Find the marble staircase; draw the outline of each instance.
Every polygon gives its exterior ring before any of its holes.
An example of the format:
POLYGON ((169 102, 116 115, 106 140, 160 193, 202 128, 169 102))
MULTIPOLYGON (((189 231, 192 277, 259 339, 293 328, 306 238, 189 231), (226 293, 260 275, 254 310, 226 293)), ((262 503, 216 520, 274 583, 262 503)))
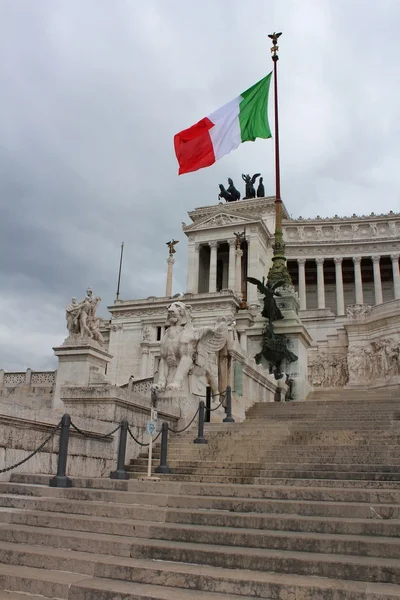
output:
POLYGON ((398 402, 394 396, 371 396, 368 401, 349 396, 345 402, 312 400, 304 403, 255 404, 244 423, 207 425, 208 445, 193 445, 193 432, 171 439, 168 462, 174 472, 156 481, 141 480, 147 463, 145 455, 130 464, 132 478, 127 481, 75 478, 71 489, 48 488, 48 476, 13 474, 11 481, 0 483, 0 600, 26 600, 52 598, 71 600, 236 600, 249 597, 272 600, 400 600, 400 468, 398 402))

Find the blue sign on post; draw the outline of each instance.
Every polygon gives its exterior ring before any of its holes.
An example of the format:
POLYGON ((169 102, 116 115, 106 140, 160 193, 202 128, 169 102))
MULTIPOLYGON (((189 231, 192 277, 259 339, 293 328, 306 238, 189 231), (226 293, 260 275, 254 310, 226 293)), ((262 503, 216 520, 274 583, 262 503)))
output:
POLYGON ((156 422, 152 420, 148 420, 146 426, 146 433, 149 435, 153 436, 156 432, 156 422))

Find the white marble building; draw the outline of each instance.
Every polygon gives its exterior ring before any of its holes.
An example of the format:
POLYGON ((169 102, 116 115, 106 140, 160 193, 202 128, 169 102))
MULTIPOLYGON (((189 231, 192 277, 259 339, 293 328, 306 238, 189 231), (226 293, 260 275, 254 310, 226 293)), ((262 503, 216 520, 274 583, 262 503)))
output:
MULTIPOLYGON (((283 205, 284 229, 288 266, 300 304, 299 316, 310 337, 309 362, 313 367, 317 355, 329 354, 330 375, 319 377, 316 385, 339 386, 347 383, 348 322, 358 316, 373 319, 375 307, 390 306, 392 312, 400 311, 400 283, 399 266, 400 244, 400 214, 396 214, 306 219, 290 219, 283 205)), ((274 198, 270 197, 199 207, 188 214, 192 223, 182 226, 188 240, 187 290, 183 301, 192 304, 196 326, 214 323, 217 317, 226 315, 235 316, 238 341, 243 354, 251 360, 259 343, 262 323, 259 317, 260 300, 255 286, 244 282, 247 275, 260 279, 267 275, 271 264, 275 222, 274 198), (245 236, 238 247, 236 234, 245 231, 245 236)), ((152 377, 157 368, 160 342, 163 332, 166 308, 171 298, 150 297, 142 300, 116 301, 109 309, 112 316, 107 334, 109 353, 114 356, 106 374, 116 385, 126 384, 130 376, 140 379, 152 377)), ((316 377, 310 373, 310 383, 316 377)))

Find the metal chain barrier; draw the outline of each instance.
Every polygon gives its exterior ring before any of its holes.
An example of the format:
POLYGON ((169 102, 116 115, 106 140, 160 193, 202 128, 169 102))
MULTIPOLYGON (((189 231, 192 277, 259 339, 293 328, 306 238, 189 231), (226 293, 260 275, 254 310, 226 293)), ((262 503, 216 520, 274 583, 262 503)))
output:
POLYGON ((196 412, 191 420, 188 424, 188 425, 183 428, 179 430, 174 430, 170 429, 171 433, 178 434, 182 433, 188 429, 192 424, 197 416, 199 412, 200 409, 199 406, 196 412))
POLYGON ((74 430, 85 437, 92 439, 103 439, 108 437, 112 435, 121 428, 121 424, 117 424, 119 425, 112 431, 106 434, 97 434, 93 433, 85 432, 80 429, 72 422, 71 421, 71 425, 74 430))
POLYGON ((12 470, 20 466, 26 462, 31 458, 41 451, 44 446, 53 438, 60 427, 61 427, 62 421, 61 419, 60 421, 46 440, 39 445, 39 447, 28 456, 17 463, 9 467, 0 470, 0 473, 4 473, 12 470))
POLYGON ((225 391, 219 395, 223 396, 220 402, 216 407, 207 409, 210 412, 214 411, 221 407, 222 406, 224 401, 225 401, 226 391, 225 391))
MULTIPOLYGON (((135 437, 130 428, 128 424, 128 432, 131 438, 138 444, 143 447, 147 447, 151 444, 147 443, 143 443, 141 442, 135 437)), ((159 438, 161 434, 161 429, 160 431, 157 435, 153 440, 153 444, 159 438)))

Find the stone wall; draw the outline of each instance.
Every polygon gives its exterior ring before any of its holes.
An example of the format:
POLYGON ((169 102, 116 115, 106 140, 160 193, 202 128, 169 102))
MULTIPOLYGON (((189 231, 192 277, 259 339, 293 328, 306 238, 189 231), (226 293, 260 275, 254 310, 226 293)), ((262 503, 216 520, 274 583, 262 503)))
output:
MULTIPOLYGON (((64 412, 68 412, 74 424, 85 433, 103 435, 112 431, 123 419, 127 419, 134 436, 142 443, 148 442, 145 430, 150 414, 150 395, 142 396, 129 389, 122 389, 109 384, 95 384, 90 386, 70 386, 61 388, 61 399, 64 405, 63 409, 55 409, 46 403, 46 398, 32 392, 0 398, 0 469, 6 468, 25 458, 44 441, 59 422, 64 412)), ((94 477, 107 476, 116 466, 119 432, 102 439, 88 438, 71 428, 68 461, 68 474, 72 476, 90 476, 94 477)), ((54 437, 38 454, 12 472, 35 473, 56 475, 59 438, 58 432, 54 437)), ((164 419, 174 426, 177 422, 179 417, 179 410, 160 404, 158 408, 158 431, 164 419)), ((142 448, 128 436, 126 460, 134 458, 141 452, 142 448)), ((1 479, 9 479, 11 471, 0 475, 1 479)))

